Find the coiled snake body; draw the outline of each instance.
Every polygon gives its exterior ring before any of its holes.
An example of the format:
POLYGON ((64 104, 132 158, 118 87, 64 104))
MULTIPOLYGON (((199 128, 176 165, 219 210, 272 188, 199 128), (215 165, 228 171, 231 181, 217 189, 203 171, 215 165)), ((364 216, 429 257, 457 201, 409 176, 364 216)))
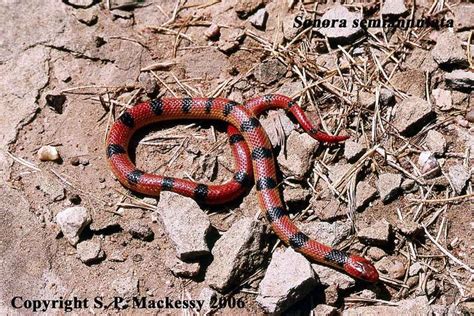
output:
POLYGON ((141 103, 123 113, 112 126, 108 136, 106 152, 111 169, 120 182, 129 189, 148 195, 158 195, 163 190, 172 191, 185 196, 191 197, 199 202, 210 204, 224 203, 237 197, 251 182, 254 174, 259 203, 277 236, 286 244, 313 260, 345 271, 351 276, 372 282, 378 281, 378 274, 374 266, 366 259, 337 250, 311 239, 299 230, 287 215, 277 183, 275 161, 271 144, 256 115, 269 108, 282 108, 290 111, 299 122, 305 131, 317 140, 325 142, 337 142, 345 140, 347 136, 331 136, 317 130, 308 120, 299 106, 290 98, 280 95, 266 95, 249 100, 244 106, 223 98, 164 98, 141 103), (221 120, 229 123, 228 134, 236 166, 236 170, 232 179, 226 183, 218 185, 205 185, 182 179, 147 173, 137 169, 130 159, 128 153, 129 141, 136 130, 151 123, 180 119, 209 120, 221 120))

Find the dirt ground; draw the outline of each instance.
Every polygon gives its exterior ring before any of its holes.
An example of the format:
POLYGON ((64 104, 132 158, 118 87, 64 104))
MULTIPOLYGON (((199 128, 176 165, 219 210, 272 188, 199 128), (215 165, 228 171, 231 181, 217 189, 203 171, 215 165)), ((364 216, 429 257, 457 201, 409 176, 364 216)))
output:
MULTIPOLYGON (((296 314, 308 314, 319 304, 331 305, 340 312, 353 307, 381 305, 422 295, 427 297, 430 305, 443 306, 452 313, 472 310, 473 225, 472 176, 459 193, 455 192, 449 176, 450 166, 463 165, 471 174, 473 153, 472 126, 473 90, 453 91, 453 106, 442 111, 431 94, 434 89, 452 90, 444 82, 445 70, 436 66, 426 77, 421 65, 442 31, 431 28, 402 30, 366 37, 354 44, 328 49, 322 35, 306 33, 297 39, 284 38, 298 12, 323 13, 330 5, 315 6, 314 1, 261 1, 269 15, 264 29, 255 28, 248 18, 237 16, 238 1, 89 1, 30 1, 8 0, 0 3, 0 86, 2 114, 0 118, 0 314, 30 313, 27 309, 16 310, 11 307, 12 297, 19 296, 31 299, 117 297, 117 281, 137 280, 136 293, 147 297, 197 298, 206 286, 205 271, 190 279, 173 276, 165 261, 176 255, 173 245, 156 213, 138 205, 144 196, 128 191, 113 176, 106 161, 105 138, 112 122, 127 108, 138 102, 161 96, 185 96, 228 97, 239 102, 260 95, 282 91, 298 100, 310 118, 322 117, 324 129, 331 133, 346 133, 354 140, 363 142, 367 152, 365 158, 352 163, 358 176, 345 175, 334 191, 327 188, 336 183, 327 176, 333 166, 347 163, 343 145, 320 145, 303 180, 297 181, 287 174, 281 176, 286 190, 292 183, 311 196, 291 209, 298 223, 326 220, 318 215, 317 200, 339 201, 342 213, 325 221, 351 223, 351 235, 339 247, 364 255, 371 246, 357 241, 358 232, 386 218, 394 232, 391 242, 380 248, 392 259, 402 263, 402 275, 398 277, 387 273, 385 280, 374 285, 361 282, 339 293, 336 301, 329 304, 325 287, 319 287, 290 310, 296 314), (400 135, 393 123, 394 106, 364 106, 363 96, 374 99, 378 88, 392 88, 397 103, 411 95, 425 96, 426 90, 436 118, 422 124, 415 136, 400 135), (93 264, 84 264, 58 228, 55 217, 60 211, 77 204, 89 210, 93 222, 81 234, 81 240, 99 240, 106 258, 93 264), (376 189, 379 176, 386 173, 401 175, 403 181, 412 180, 414 188, 405 189, 390 202, 383 203, 379 194, 367 205, 355 212, 354 192, 356 183, 363 180, 376 189), (444 135, 447 148, 435 157, 442 171, 437 178, 423 177, 418 161, 419 154, 426 149, 426 134, 432 129, 444 135), (398 229, 401 216, 425 227, 440 246, 464 265, 460 265, 433 243, 424 230, 416 237, 406 236, 398 229), (128 231, 130 222, 139 222, 151 228, 155 237, 151 242, 133 238, 128 231), (44 145, 55 145, 61 157, 60 161, 39 161, 37 151, 44 145), (270 70, 266 74, 264 63, 279 57, 285 68, 281 75, 270 70), (220 37, 208 39, 205 34, 212 22, 220 26, 220 37), (425 268, 413 279, 407 271, 417 261, 425 268), (353 299, 363 290, 374 292, 374 296, 353 299), (364 54, 354 54, 355 47, 365 48, 364 54), (123 260, 110 260, 118 253, 123 260)), ((136 164, 139 169, 210 183, 221 183, 233 175, 233 164, 224 125, 181 122, 147 129, 134 138, 136 164)), ((203 209, 218 232, 226 232, 240 217, 256 217, 257 207, 245 208, 255 196, 253 191, 247 196, 227 205, 203 209)), ((264 314, 256 300, 258 285, 269 262, 267 258, 257 279, 226 295, 246 302, 239 314, 264 314)), ((417 1, 416 15, 429 11, 433 1, 417 1)), ((439 9, 439 16, 452 17, 456 2, 439 9)), ((468 51, 469 31, 458 31, 464 52, 468 51)), ((379 11, 375 4, 349 6, 352 10, 379 11)), ((155 309, 145 313, 196 313, 191 309, 175 311, 155 309)), ((103 310, 88 309, 75 312, 103 314, 103 310)), ((233 314, 237 310, 221 309, 216 314, 233 314)), ((121 312, 110 308, 104 313, 115 314, 121 312)), ((127 309, 124 314, 144 313, 127 309)), ((242 1, 250 6, 260 1, 242 1)))

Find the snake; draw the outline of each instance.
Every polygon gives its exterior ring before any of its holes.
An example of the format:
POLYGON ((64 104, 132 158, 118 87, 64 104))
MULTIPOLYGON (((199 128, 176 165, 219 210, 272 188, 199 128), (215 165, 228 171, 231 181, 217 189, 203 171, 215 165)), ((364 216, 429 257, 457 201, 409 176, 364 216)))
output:
POLYGON ((274 151, 268 136, 257 117, 263 111, 273 108, 279 108, 291 113, 306 133, 320 142, 335 143, 345 141, 349 136, 342 135, 336 136, 327 134, 319 130, 307 117, 296 101, 284 95, 270 94, 253 98, 243 104, 224 98, 200 98, 194 97, 172 98, 161 98, 139 103, 123 112, 111 126, 106 141, 106 154, 108 163, 117 180, 128 189, 150 196, 159 196, 161 191, 171 191, 184 196, 190 197, 200 204, 220 204, 234 199, 255 182, 258 201, 274 232, 283 243, 315 262, 344 271, 352 277, 370 282, 378 281, 378 272, 372 263, 363 257, 333 248, 310 238, 298 229, 289 217, 283 202, 281 188, 278 182, 274 151), (227 132, 235 165, 233 177, 225 183, 214 185, 199 183, 190 180, 159 175, 145 172, 137 168, 130 158, 128 151, 131 138, 138 129, 151 124, 175 120, 204 120, 223 121, 227 123, 227 132))

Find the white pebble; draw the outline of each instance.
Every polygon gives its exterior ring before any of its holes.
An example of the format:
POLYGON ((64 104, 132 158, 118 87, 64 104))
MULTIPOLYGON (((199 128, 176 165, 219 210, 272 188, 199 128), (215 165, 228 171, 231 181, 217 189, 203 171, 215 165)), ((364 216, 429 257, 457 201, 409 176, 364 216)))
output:
POLYGON ((56 147, 48 145, 47 146, 43 146, 39 149, 37 153, 38 157, 41 161, 54 161, 59 159, 59 154, 56 148, 56 147))

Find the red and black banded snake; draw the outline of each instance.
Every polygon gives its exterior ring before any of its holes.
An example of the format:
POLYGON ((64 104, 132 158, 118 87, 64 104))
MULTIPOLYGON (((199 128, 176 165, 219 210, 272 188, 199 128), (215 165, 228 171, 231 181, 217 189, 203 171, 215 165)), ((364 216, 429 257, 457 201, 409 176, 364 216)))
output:
POLYGON ((199 202, 210 204, 219 204, 232 200, 242 193, 255 177, 256 189, 260 206, 265 213, 275 233, 284 243, 310 259, 345 271, 351 276, 371 282, 378 281, 378 273, 372 263, 364 258, 329 247, 309 238, 296 227, 287 214, 278 183, 273 149, 266 133, 256 117, 261 112, 270 108, 282 108, 291 112, 308 134, 319 141, 331 143, 346 140, 348 136, 331 136, 319 131, 306 117, 300 107, 290 98, 280 95, 267 95, 249 100, 243 106, 225 98, 164 98, 138 104, 124 112, 112 126, 108 135, 106 152, 108 161, 113 172, 119 181, 126 187, 134 191, 157 197, 162 190, 172 191, 192 198, 199 202), (156 122, 182 119, 203 120, 219 120, 229 123, 228 133, 236 168, 234 177, 226 183, 217 185, 209 185, 197 183, 188 180, 146 173, 136 168, 130 159, 128 152, 129 141, 136 130, 142 127, 156 122))

